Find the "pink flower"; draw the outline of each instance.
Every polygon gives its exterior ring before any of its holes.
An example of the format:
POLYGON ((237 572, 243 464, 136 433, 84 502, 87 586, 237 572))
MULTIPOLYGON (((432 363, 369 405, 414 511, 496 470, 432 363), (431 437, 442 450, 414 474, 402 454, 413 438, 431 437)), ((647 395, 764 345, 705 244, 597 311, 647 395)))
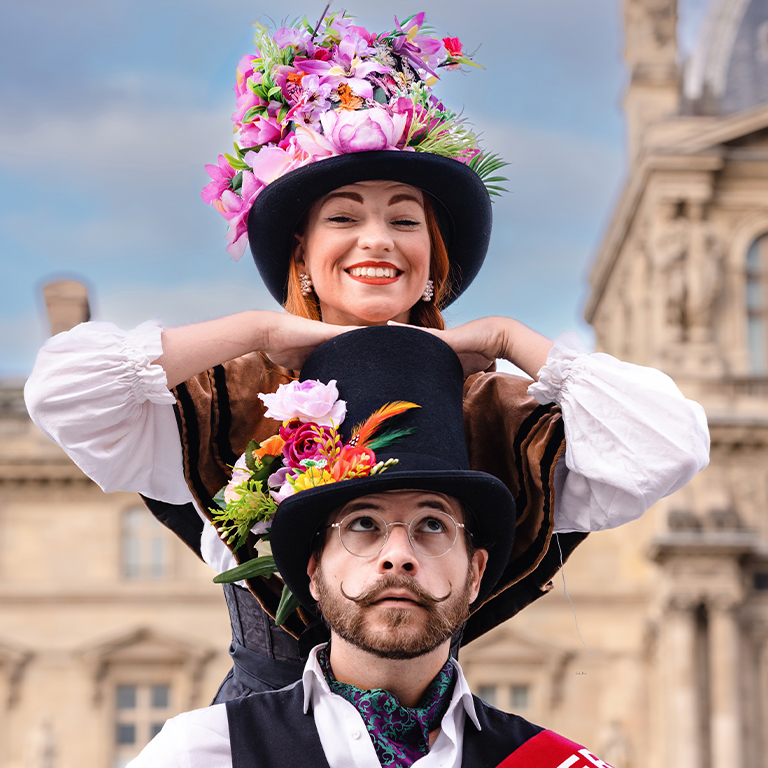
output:
POLYGON ((224 491, 224 498, 227 503, 240 499, 240 494, 235 491, 235 488, 245 482, 250 478, 250 472, 247 467, 244 453, 237 461, 233 468, 233 473, 231 478, 224 491))
POLYGON ((265 146, 259 152, 251 151, 246 153, 243 160, 252 168, 254 176, 263 187, 292 170, 306 163, 306 161, 298 158, 292 153, 275 146, 265 146))
POLYGON ((283 446, 283 454, 286 466, 293 468, 303 468, 302 461, 308 459, 317 460, 325 458, 320 441, 333 437, 330 429, 311 423, 305 423, 296 430, 289 441, 283 446))
MULTIPOLYGON (((236 70, 236 84, 234 89, 238 97, 242 96, 247 90, 247 79, 252 76, 254 71, 253 65, 253 61, 260 56, 258 51, 254 54, 247 54, 242 57, 238 63, 236 70)), ((256 73, 258 78, 257 83, 262 79, 260 73, 256 73)))
POLYGON ((323 127, 325 137, 332 145, 337 153, 342 154, 374 150, 397 149, 397 145, 403 135, 408 117, 404 114, 389 115, 384 108, 372 108, 367 110, 337 112, 331 111, 322 116, 320 121, 323 127))
POLYGON ((205 166, 206 171, 213 181, 205 186, 201 193, 202 199, 208 204, 213 204, 214 200, 219 200, 224 192, 230 188, 230 180, 234 177, 235 172, 223 155, 218 155, 218 165, 209 164, 205 166))
POLYGON ((274 500, 279 504, 286 498, 287 498, 295 493, 295 489, 287 479, 280 487, 278 490, 271 490, 270 493, 274 500))
POLYGON ((302 151, 308 154, 313 161, 325 157, 331 157, 334 153, 334 146, 320 133, 307 126, 297 123, 295 126, 295 133, 296 139, 302 151))
POLYGON ((303 423, 313 422, 319 426, 338 426, 343 420, 346 414, 346 402, 338 399, 338 391, 335 380, 331 380, 327 385, 320 382, 311 380, 302 382, 295 381, 280 385, 275 393, 257 395, 267 407, 266 416, 281 421, 290 421, 297 418, 303 423))
POLYGON ((242 125, 240 132, 240 143, 243 148, 253 147, 278 141, 282 134, 282 129, 275 117, 263 116, 257 116, 254 121, 242 125))
POLYGON ((228 242, 227 251, 234 260, 238 261, 243 255, 247 242, 247 217, 254 200, 265 184, 255 178, 254 174, 243 170, 241 192, 240 196, 229 190, 225 190, 220 200, 214 201, 214 205, 229 222, 227 237, 228 242))

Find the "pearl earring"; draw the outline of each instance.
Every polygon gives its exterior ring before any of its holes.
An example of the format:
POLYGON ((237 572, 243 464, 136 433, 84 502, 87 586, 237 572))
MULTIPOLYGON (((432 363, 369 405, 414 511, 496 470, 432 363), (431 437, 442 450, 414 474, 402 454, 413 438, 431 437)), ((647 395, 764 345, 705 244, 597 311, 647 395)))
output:
POLYGON ((428 279, 427 283, 421 298, 425 302, 430 302, 434 296, 434 284, 432 279, 428 279))
POLYGON ((308 296, 312 293, 312 289, 313 285, 311 278, 307 274, 303 272, 299 274, 300 288, 301 292, 304 297, 308 296))

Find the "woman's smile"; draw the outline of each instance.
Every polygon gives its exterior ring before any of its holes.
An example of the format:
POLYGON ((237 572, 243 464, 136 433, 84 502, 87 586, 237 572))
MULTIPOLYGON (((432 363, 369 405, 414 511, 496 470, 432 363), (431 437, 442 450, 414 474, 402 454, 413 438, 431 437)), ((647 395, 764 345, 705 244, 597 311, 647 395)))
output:
POLYGON ((376 285, 382 285, 394 283, 404 273, 393 264, 383 261, 363 261, 345 269, 345 271, 348 275, 359 282, 376 285))

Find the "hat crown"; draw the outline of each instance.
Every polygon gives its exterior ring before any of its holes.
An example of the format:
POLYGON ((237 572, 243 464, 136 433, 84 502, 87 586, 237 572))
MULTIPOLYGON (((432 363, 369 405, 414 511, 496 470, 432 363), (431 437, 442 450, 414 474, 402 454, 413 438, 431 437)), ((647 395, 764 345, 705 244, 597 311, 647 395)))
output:
POLYGON ((337 381, 339 397, 346 402, 347 414, 339 430, 345 442, 349 441, 353 429, 386 403, 408 401, 420 406, 392 419, 391 428, 415 430, 375 454, 378 460, 397 459, 398 463, 387 469, 388 473, 415 470, 468 470, 469 466, 463 423, 463 376, 461 364, 454 351, 442 340, 422 330, 389 326, 373 326, 341 334, 317 348, 306 361, 301 372, 300 380, 337 381))

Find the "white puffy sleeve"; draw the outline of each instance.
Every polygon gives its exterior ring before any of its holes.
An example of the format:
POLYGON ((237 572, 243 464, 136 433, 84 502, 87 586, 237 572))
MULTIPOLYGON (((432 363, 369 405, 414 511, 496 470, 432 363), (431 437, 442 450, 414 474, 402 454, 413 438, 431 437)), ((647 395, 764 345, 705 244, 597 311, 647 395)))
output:
POLYGON ((151 363, 162 354, 160 323, 148 321, 129 331, 123 331, 113 324, 104 322, 85 323, 49 339, 39 353, 32 373, 25 386, 25 399, 31 419, 44 433, 61 446, 78 466, 106 492, 119 490, 139 492, 154 499, 176 504, 188 503, 192 497, 184 480, 181 448, 173 407, 175 400, 167 388, 164 369, 151 363))
POLYGON ((655 369, 622 362, 607 354, 587 354, 577 335, 569 333, 558 337, 536 382, 527 391, 541 404, 556 402, 562 410, 566 437, 565 470, 556 474, 555 532, 603 530, 619 526, 638 517, 658 500, 680 489, 709 462, 709 434, 704 410, 697 402, 686 399, 669 376, 655 369))

